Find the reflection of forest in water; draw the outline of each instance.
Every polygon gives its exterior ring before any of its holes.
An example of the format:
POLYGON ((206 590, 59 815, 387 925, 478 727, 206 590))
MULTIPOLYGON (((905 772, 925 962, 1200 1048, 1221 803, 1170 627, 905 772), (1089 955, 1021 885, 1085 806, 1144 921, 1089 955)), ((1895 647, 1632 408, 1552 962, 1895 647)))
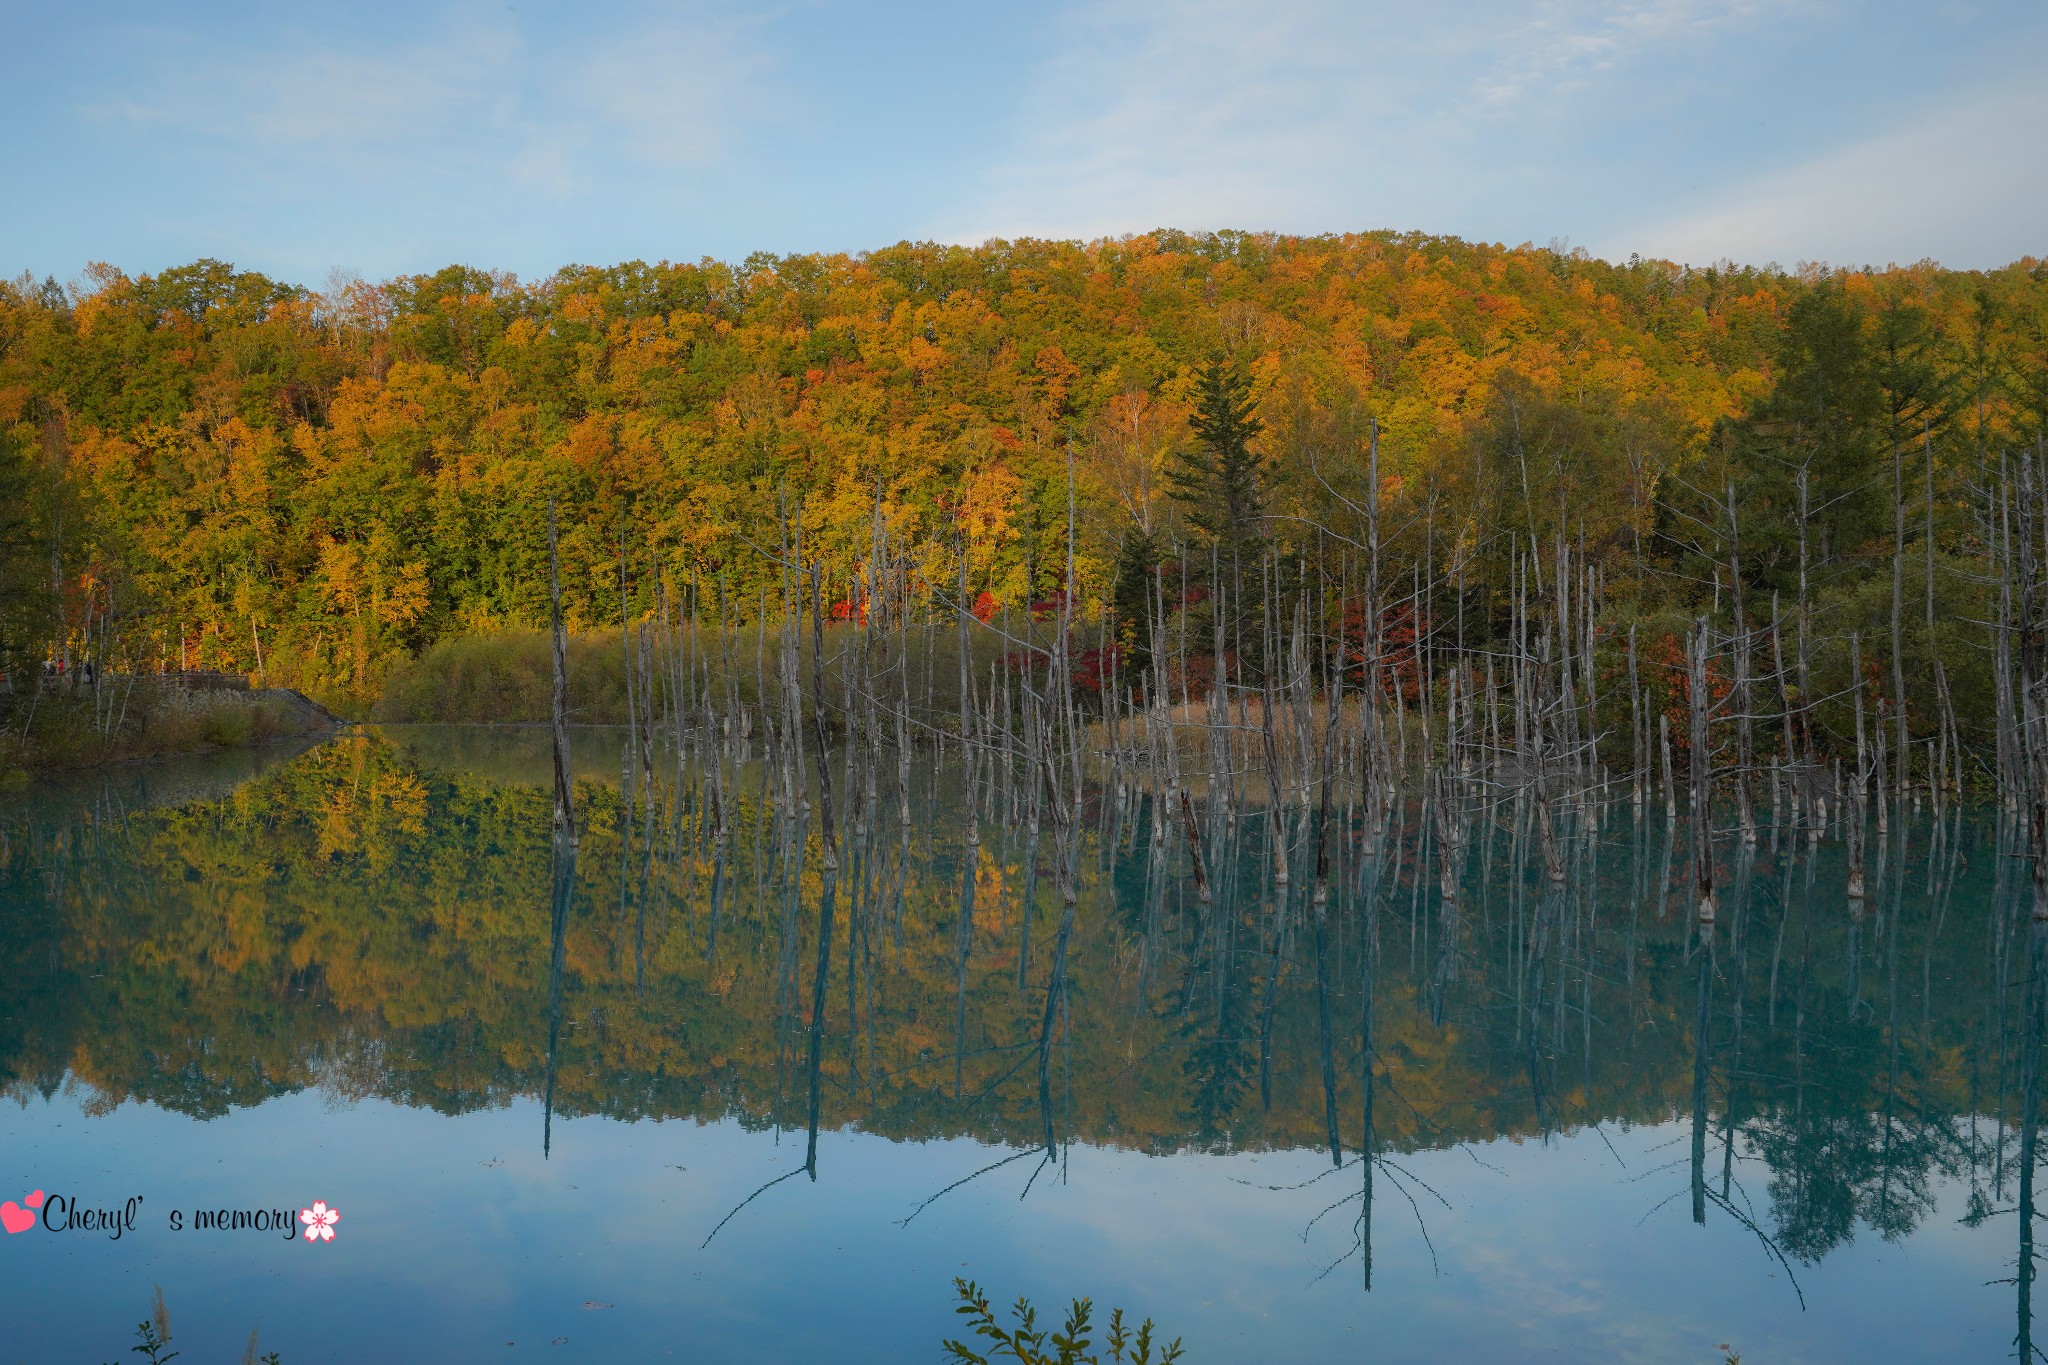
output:
MULTIPOLYGON (((727 835, 714 839, 706 787, 636 791, 587 776, 576 893, 556 954, 549 927, 549 789, 520 744, 399 735, 344 737, 206 800, 132 808, 106 793, 26 800, 6 814, 0 938, 0 1077, 21 1094, 84 1081, 98 1107, 135 1099, 202 1116, 307 1087, 455 1113, 546 1093, 557 1116, 734 1118, 751 1127, 854 1127, 899 1139, 963 1135, 1026 1149, 1075 1140, 1152 1150, 1284 1147, 1391 1153, 1601 1125, 1691 1120, 1691 1199, 1749 1220, 1791 1259, 1814 1261, 1865 1227, 1898 1237, 1928 1216, 1939 1177, 1968 1179, 1976 1218, 2019 1200, 2023 1100, 2036 1090, 2026 915, 1993 821, 1911 819, 1872 851, 1870 900, 1852 912, 1838 841, 1774 836, 1719 848, 1722 918, 1704 944, 1685 910, 1686 834, 1622 802, 1559 815, 1567 858, 1561 884, 1548 875, 1525 805, 1474 809, 1447 898, 1437 822, 1418 802, 1396 811, 1377 839, 1333 837, 1330 903, 1316 907, 1307 877, 1278 888, 1263 815, 1205 825, 1214 900, 1198 897, 1178 818, 1159 828, 1151 796, 1092 794, 1077 911, 1065 933, 1049 860, 1015 785, 977 783, 971 844, 967 791, 953 774, 902 818, 892 794, 844 818, 831 939, 820 942, 822 874, 814 832, 777 818, 760 768, 731 774, 727 835)), ((1306 810, 1286 837, 1309 839, 1306 810)))

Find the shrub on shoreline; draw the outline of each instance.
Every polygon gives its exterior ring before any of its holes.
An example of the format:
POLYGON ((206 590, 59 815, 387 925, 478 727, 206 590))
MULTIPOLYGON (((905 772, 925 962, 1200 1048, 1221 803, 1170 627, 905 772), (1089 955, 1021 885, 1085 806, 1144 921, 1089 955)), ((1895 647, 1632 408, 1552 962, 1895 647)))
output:
POLYGON ((215 690, 189 691, 159 685, 147 678, 105 682, 100 693, 49 690, 15 701, 0 718, 0 777, 11 771, 49 771, 237 747, 307 732, 307 725, 291 706, 261 693, 215 690))

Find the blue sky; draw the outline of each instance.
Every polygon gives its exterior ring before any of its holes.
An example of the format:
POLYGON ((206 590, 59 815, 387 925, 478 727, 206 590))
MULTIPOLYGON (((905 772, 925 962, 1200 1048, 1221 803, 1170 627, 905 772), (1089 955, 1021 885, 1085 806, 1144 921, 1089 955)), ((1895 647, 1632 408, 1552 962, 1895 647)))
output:
POLYGON ((852 0, 595 4, 443 0, 325 6, 112 0, 87 6, 0 0, 0 32, 13 59, 0 92, 6 193, 0 195, 0 272, 74 277, 92 260, 139 273, 209 255, 317 287, 336 270, 378 278, 459 262, 541 276, 565 264, 870 248, 900 240, 1107 236, 1160 226, 1318 231, 1409 228, 1512 243, 1563 240, 1609 257, 1878 264, 1929 257, 1964 268, 2048 255, 2048 6, 2037 1, 1533 0, 1390 4, 1377 0, 1105 0, 1098 4, 856 3, 852 0))

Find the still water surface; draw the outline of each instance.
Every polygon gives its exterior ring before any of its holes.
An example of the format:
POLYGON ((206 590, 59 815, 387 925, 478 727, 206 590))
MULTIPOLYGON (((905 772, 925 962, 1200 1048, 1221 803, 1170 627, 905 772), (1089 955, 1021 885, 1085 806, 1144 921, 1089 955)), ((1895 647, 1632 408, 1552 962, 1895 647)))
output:
POLYGON ((2038 1089, 2022 873, 1988 818, 1917 816, 1890 831, 1860 914, 1844 900, 1840 841, 1777 832, 1717 849, 1723 914, 1711 943, 1690 928, 1686 836, 1620 802, 1567 825, 1567 883, 1554 887, 1514 802, 1478 806, 1447 897, 1426 811, 1400 809, 1375 843, 1346 825, 1321 916, 1303 874, 1277 888, 1264 817, 1210 825, 1213 902, 1197 896, 1185 850, 1142 793, 1093 792, 1064 955, 1052 836, 1033 837, 1017 790, 981 785, 972 833, 960 774, 921 758, 905 823, 887 779, 866 823, 844 814, 831 937, 823 942, 817 830, 779 819, 759 764, 731 770, 723 841, 698 787, 622 790, 617 736, 578 734, 584 828, 568 920, 552 933, 545 737, 528 731, 399 729, 354 733, 302 753, 165 765, 15 794, 0 812, 0 1200, 47 1194, 35 1227, 0 1238, 0 1361, 100 1361, 121 1357, 158 1284, 186 1361, 238 1358, 253 1325, 285 1361, 938 1360, 958 1275, 1048 1305, 1080 1294, 1157 1319, 1196 1362, 1357 1359, 1721 1361, 1993 1360, 2016 1355, 2032 1286, 2020 1272, 2023 1099, 2038 1089), (286 1232, 194 1227, 213 1210, 290 1212, 286 1232), (52 1229, 50 1209, 123 1211, 139 1195, 132 1227, 52 1229), (297 1212, 320 1199, 341 1212, 332 1242, 297 1239, 297 1212))

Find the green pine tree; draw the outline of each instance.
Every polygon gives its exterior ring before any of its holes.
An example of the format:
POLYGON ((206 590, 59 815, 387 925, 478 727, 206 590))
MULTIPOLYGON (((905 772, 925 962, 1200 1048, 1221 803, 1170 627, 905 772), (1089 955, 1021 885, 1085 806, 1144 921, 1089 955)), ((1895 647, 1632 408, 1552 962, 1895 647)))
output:
POLYGON ((1115 613, 1118 643, 1124 654, 1118 668, 1126 688, 1149 689, 1153 654, 1154 579, 1160 566, 1159 538, 1134 522, 1120 536, 1110 603, 1115 613))
POLYGON ((1249 377, 1237 365, 1217 358, 1197 372, 1196 410, 1189 421, 1197 442, 1183 451, 1169 475, 1177 499, 1184 505, 1188 522, 1210 540, 1208 559, 1214 570, 1210 590, 1222 598, 1212 619, 1213 648, 1236 661, 1233 671, 1256 670, 1260 644, 1266 494, 1263 460, 1250 444, 1265 428, 1255 413, 1249 377))
POLYGON ((1170 476, 1176 496, 1185 505, 1188 521, 1215 541, 1220 558, 1226 562, 1253 558, 1267 504, 1262 461, 1250 444, 1265 428, 1256 414, 1249 377, 1237 366, 1218 358, 1197 372, 1196 411, 1189 421, 1197 443, 1182 452, 1170 476))

